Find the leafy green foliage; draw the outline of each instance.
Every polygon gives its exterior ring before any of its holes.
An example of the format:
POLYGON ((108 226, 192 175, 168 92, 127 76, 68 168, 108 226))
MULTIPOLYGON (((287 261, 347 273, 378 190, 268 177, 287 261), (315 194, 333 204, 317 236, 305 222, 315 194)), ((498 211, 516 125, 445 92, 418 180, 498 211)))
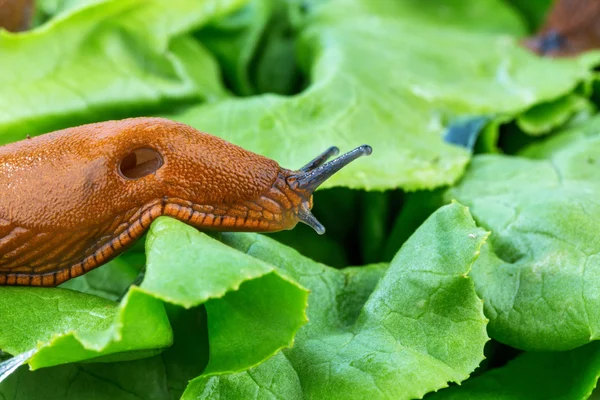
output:
POLYGON ((293 348, 251 370, 230 376, 204 376, 192 383, 182 398, 218 398, 232 394, 254 394, 267 391, 276 371, 284 371, 288 385, 276 388, 279 398, 296 398, 299 387, 293 383, 298 379, 305 397, 326 399, 333 398, 359 399, 368 396, 378 398, 418 398, 430 391, 445 387, 447 381, 463 381, 483 358, 483 346, 487 340, 482 305, 467 274, 487 236, 486 232, 476 226, 465 208, 455 203, 438 210, 414 233, 386 270, 377 265, 354 269, 334 270, 298 257, 297 253, 257 235, 226 235, 223 241, 254 256, 273 263, 311 290, 309 301, 309 322, 298 334, 293 348))
POLYGON ((597 67, 600 51, 562 60, 540 58, 521 47, 520 41, 542 23, 549 0, 506 0, 434 2, 402 0, 38 0, 33 31, 17 34, 0 31, 0 144, 83 123, 134 116, 165 115, 277 160, 284 167, 297 168, 333 144, 345 150, 368 142, 375 153, 336 174, 314 195, 314 214, 328 229, 321 237, 305 226, 269 235, 227 233, 206 235, 174 219, 158 218, 145 239, 111 263, 53 289, 0 287, 0 361, 17 355, 0 366, 0 399, 191 399, 414 398, 583 399, 589 397, 599 374, 597 341, 600 324, 598 242, 600 129, 597 67), (21 364, 25 365, 4 380, 4 366, 21 364))
POLYGON ((34 135, 79 123, 92 122, 110 118, 130 116, 184 103, 223 96, 223 91, 218 81, 218 70, 213 58, 199 43, 178 35, 210 19, 231 11, 241 4, 241 0, 212 1, 179 0, 170 2, 158 0, 121 0, 117 1, 96 1, 87 7, 76 7, 52 20, 36 31, 19 35, 0 33, 0 57, 3 61, 0 79, 0 144, 23 139, 27 134, 34 135))
POLYGON ((101 357, 105 360, 128 359, 144 357, 172 344, 173 335, 162 300, 171 304, 189 307, 205 304, 207 312, 210 359, 206 370, 211 372, 238 371, 249 367, 268 357, 281 348, 291 345, 296 330, 306 322, 305 312, 307 293, 302 287, 277 272, 274 267, 225 246, 192 228, 170 218, 161 218, 153 224, 147 240, 148 259, 146 277, 141 287, 132 286, 120 304, 102 298, 64 289, 0 287, 0 318, 6 325, 0 334, 0 347, 13 355, 36 349, 27 361, 32 369, 101 357), (27 303, 27 309, 15 313, 14 304, 27 303))
POLYGON ((479 294, 485 300, 486 312, 490 319, 490 331, 493 337, 512 346, 529 350, 563 350, 582 345, 599 337, 600 323, 598 287, 598 253, 600 249, 597 231, 600 208, 598 201, 600 171, 596 165, 600 151, 600 118, 594 118, 585 127, 564 133, 543 143, 531 147, 521 154, 534 158, 482 155, 475 157, 464 179, 446 195, 468 205, 479 224, 492 231, 492 236, 472 274, 479 294))
POLYGON ((600 345, 596 342, 570 351, 558 352, 524 353, 501 368, 492 370, 464 383, 463 385, 450 388, 428 397, 431 400, 474 400, 491 398, 501 400, 507 400, 586 399, 590 396, 600 373, 600 345))
MULTIPOLYGON (((453 183, 461 174, 468 159, 467 151, 445 143, 441 136, 445 126, 458 116, 476 114, 515 115, 540 102, 546 102, 566 94, 582 81, 591 80, 588 64, 574 62, 554 63, 543 60, 520 48, 517 42, 504 35, 496 35, 494 30, 477 35, 470 29, 457 29, 457 24, 475 19, 469 12, 464 22, 459 15, 463 7, 472 7, 472 1, 453 8, 455 20, 426 10, 438 7, 433 3, 415 5, 411 2, 354 0, 340 3, 333 1, 315 7, 316 11, 306 19, 297 43, 300 64, 312 78, 309 87, 297 96, 283 97, 268 94, 198 106, 170 117, 215 134, 242 146, 275 159, 287 168, 296 168, 332 144, 361 145, 367 136, 378 156, 366 159, 341 171, 324 185, 372 189, 403 188, 409 190, 431 188, 453 183)), ((487 2, 475 10, 478 17, 507 24, 508 28, 516 26, 514 16, 499 2, 487 2)))
POLYGON ((570 94, 550 102, 537 105, 528 110, 517 118, 517 123, 523 130, 536 135, 540 135, 548 132, 555 128, 563 125, 575 114, 583 114, 587 116, 591 115, 595 109, 594 105, 585 97, 577 94, 570 94))
POLYGON ((164 375, 165 368, 159 357, 152 357, 141 360, 112 363, 70 364, 62 366, 39 370, 32 373, 22 368, 0 385, 0 397, 17 400, 34 399, 57 400, 140 400, 162 400, 170 398, 164 375))
MULTIPOLYGON (((162 303, 142 294, 137 290, 131 290, 119 308, 115 303, 101 298, 68 290, 15 288, 0 288, 1 297, 0 314, 3 324, 0 347, 11 354, 18 354, 33 349, 38 349, 29 361, 32 368, 56 365, 116 353, 148 349, 157 349, 171 345, 172 335, 162 303), (12 307, 18 303, 27 304, 27 309, 17 312, 12 307)), ((130 359, 131 353, 124 357, 130 359)))

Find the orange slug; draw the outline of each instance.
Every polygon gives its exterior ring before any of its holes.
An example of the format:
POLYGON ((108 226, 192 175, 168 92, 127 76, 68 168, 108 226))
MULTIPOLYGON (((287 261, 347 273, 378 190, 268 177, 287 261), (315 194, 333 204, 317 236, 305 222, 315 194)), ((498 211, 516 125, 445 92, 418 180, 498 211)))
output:
POLYGON ((600 48, 600 0, 556 0, 546 18, 545 22, 536 35, 524 41, 524 45, 540 55, 552 57, 560 57, 575 56, 585 51, 600 48))
POLYGON ((277 162, 185 125, 161 118, 132 118, 121 120, 90 124, 54 132, 0 147, 0 285, 55 286, 100 266, 120 254, 146 231, 158 216, 170 216, 198 228, 208 230, 271 232, 293 228, 299 221, 308 224, 321 235, 325 229, 310 212, 314 190, 332 175, 357 158, 371 153, 371 146, 363 145, 331 161, 326 160, 339 152, 333 146, 299 170, 282 169, 277 162))

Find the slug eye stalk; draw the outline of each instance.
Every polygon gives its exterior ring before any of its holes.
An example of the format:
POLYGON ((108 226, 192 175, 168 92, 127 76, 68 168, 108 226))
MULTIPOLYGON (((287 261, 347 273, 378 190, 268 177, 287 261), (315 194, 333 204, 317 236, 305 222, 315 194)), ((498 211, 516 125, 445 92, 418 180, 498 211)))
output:
MULTIPOLYGON (((337 172, 358 158, 372 154, 372 147, 368 145, 362 145, 349 152, 342 155, 326 163, 329 158, 339 153, 338 147, 331 147, 311 161, 295 173, 290 176, 291 180, 290 185, 294 190, 307 193, 306 197, 310 198, 315 190, 328 179, 337 172)), ((312 227, 317 233, 321 235, 325 233, 325 228, 314 216, 310 211, 311 202, 305 200, 299 207, 297 216, 300 221, 312 227)))

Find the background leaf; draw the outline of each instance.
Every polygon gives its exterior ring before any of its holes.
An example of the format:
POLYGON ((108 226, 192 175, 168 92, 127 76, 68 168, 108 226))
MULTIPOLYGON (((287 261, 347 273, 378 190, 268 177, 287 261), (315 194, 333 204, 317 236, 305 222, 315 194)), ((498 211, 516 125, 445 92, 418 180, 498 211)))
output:
POLYGON ((574 114, 578 114, 584 119, 592 115, 597 108, 587 98, 576 93, 572 93, 568 95, 549 102, 536 105, 517 118, 517 124, 522 130, 531 134, 538 135, 547 133, 553 129, 562 126, 572 118, 574 114))
MULTIPOLYGON (((354 164, 335 175, 322 187, 343 186, 368 190, 398 188, 409 190, 433 188, 452 183, 459 178, 470 156, 466 150, 444 143, 442 134, 453 119, 463 115, 497 115, 503 118, 513 118, 538 103, 552 100, 570 93, 580 82, 591 80, 590 67, 596 60, 554 62, 540 58, 521 48, 515 39, 494 30, 484 32, 465 27, 475 19, 472 12, 459 13, 473 2, 455 2, 451 10, 451 18, 444 18, 440 8, 449 9, 435 2, 417 7, 411 2, 353 0, 340 3, 334 1, 319 3, 306 18, 299 33, 297 55, 305 73, 310 76, 310 85, 297 96, 285 97, 269 94, 242 99, 228 99, 212 104, 202 105, 168 116, 219 136, 258 153, 271 157, 287 168, 297 168, 333 143, 346 150, 367 142, 372 145, 376 156, 354 164)), ((494 27, 494 21, 512 21, 505 32, 514 33, 518 26, 517 17, 500 2, 486 2, 485 6, 477 7, 475 15, 494 27)))
POLYGON ((600 345, 596 342, 570 351, 558 352, 524 353, 504 366, 484 373, 480 376, 469 380, 460 386, 454 386, 427 397, 428 400, 466 400, 487 399, 492 398, 496 400, 535 400, 560 399, 581 400, 588 399, 594 388, 600 372, 600 345))
POLYGON ((222 96, 217 66, 212 57, 200 44, 187 38, 179 38, 170 43, 177 35, 240 6, 243 0, 177 0, 173 1, 151 0, 104 0, 66 13, 35 30, 17 35, 0 32, 0 57, 3 61, 0 77, 0 144, 24 139, 27 134, 34 135, 78 124, 144 114, 194 101, 201 101, 222 96))
POLYGON ((517 348, 529 350, 566 350, 582 345, 598 338, 600 330, 600 297, 598 289, 600 243, 597 234, 598 218, 600 214, 599 191, 600 173, 597 164, 600 151, 600 118, 596 117, 584 126, 562 134, 530 148, 522 154, 536 159, 495 155, 476 156, 461 183, 447 192, 446 199, 455 199, 469 206, 477 223, 493 232, 471 274, 478 293, 484 300, 486 314, 490 319, 490 333, 493 338, 517 348))

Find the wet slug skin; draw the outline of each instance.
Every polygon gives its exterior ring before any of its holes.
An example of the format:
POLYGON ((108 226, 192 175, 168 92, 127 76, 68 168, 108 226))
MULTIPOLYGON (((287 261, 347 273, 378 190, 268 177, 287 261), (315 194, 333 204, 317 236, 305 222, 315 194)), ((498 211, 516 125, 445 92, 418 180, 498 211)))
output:
POLYGON ((328 178, 356 158, 371 154, 371 147, 363 145, 329 162, 328 158, 337 154, 338 149, 333 146, 298 171, 282 168, 274 161, 183 124, 160 118, 134 118, 86 125, 54 132, 0 147, 0 285, 55 286, 101 265, 120 254, 146 231, 158 216, 170 216, 202 230, 270 232, 293 228, 298 222, 305 222, 322 235, 324 228, 310 212, 314 190, 328 178))

